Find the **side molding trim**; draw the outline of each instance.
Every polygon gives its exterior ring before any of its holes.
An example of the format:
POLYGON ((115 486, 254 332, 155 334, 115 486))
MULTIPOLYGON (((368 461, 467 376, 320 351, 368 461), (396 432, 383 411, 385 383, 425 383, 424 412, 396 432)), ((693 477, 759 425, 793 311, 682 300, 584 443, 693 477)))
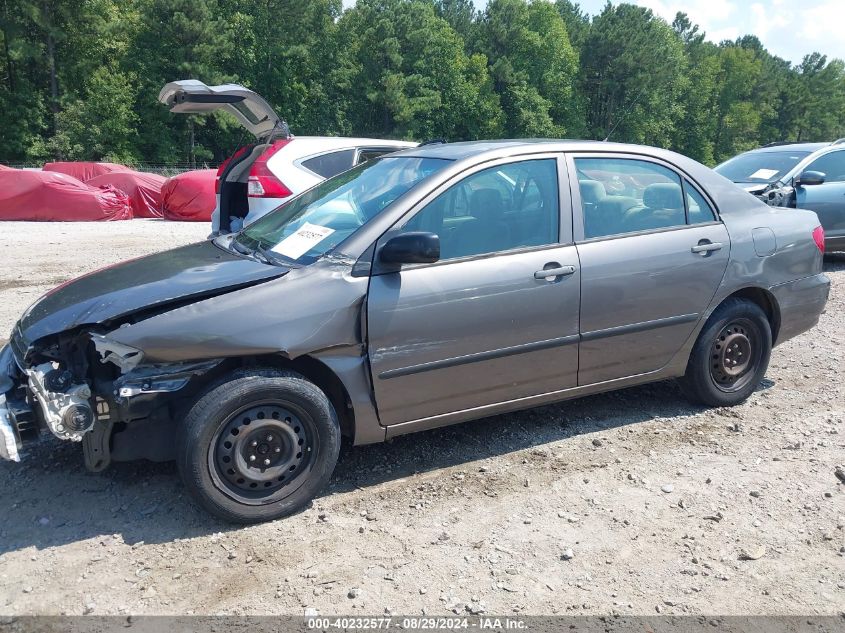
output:
POLYGON ((580 339, 579 335, 575 334, 567 336, 482 352, 399 368, 384 371, 377 376, 381 379, 387 379, 415 374, 435 369, 441 369, 520 354, 578 343, 580 339))
POLYGON ((580 335, 572 335, 510 347, 492 350, 415 365, 388 370, 380 373, 377 378, 384 380, 421 373, 427 371, 452 367, 562 346, 609 337, 646 331, 653 329, 697 321, 700 315, 696 314, 681 315, 587 332, 580 335))

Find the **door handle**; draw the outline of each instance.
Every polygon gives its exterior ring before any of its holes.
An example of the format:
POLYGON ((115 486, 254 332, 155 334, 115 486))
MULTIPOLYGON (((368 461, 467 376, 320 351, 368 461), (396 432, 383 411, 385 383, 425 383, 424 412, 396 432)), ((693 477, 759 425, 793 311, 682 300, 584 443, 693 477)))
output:
POLYGON ((723 246, 722 243, 714 243, 707 240, 702 240, 698 245, 691 247, 691 252, 705 254, 711 252, 720 250, 723 246))
POLYGON ((542 280, 550 278, 555 278, 574 274, 576 270, 575 266, 564 266, 560 267, 548 268, 534 272, 534 278, 538 280, 542 280))

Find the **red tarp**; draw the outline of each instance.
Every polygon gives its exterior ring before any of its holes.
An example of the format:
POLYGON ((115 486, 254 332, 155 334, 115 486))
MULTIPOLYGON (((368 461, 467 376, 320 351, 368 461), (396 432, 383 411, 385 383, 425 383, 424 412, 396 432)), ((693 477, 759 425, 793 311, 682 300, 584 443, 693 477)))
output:
POLYGON ((132 214, 127 195, 113 188, 101 189, 91 187, 68 175, 52 172, 17 170, 0 170, 0 220, 39 221, 87 221, 131 219, 132 214))
POLYGON ((128 170, 104 174, 88 180, 85 184, 92 187, 112 186, 128 195, 134 218, 162 218, 161 203, 162 187, 166 181, 165 177, 154 174, 128 170))
POLYGON ((101 175, 117 171, 125 171, 129 169, 125 166, 113 163, 103 162, 49 162, 42 167, 43 171, 57 172, 66 174, 84 182, 101 175))
POLYGON ((162 211, 165 219, 176 221, 210 221, 212 213, 216 205, 215 183, 217 170, 211 169, 185 172, 167 180, 162 189, 162 211))

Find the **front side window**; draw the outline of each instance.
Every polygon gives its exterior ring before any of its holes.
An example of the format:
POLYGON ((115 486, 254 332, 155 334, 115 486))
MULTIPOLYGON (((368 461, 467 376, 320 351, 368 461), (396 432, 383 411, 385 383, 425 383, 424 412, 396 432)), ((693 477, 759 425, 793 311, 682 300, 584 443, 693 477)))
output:
POLYGON ((582 202, 585 238, 594 238, 646 230, 662 229, 686 224, 684 197, 680 178, 674 171, 651 162, 633 159, 615 158, 576 158, 575 162, 582 202))
POLYGON ((506 164, 485 169, 467 177, 438 196, 402 227, 403 231, 423 231, 436 233, 441 239, 441 260, 481 255, 520 248, 558 243, 559 227, 559 203, 556 159, 539 159, 506 164))
POLYGON ((238 247, 260 252, 269 258, 279 258, 307 265, 331 250, 377 216, 392 203, 415 186, 452 162, 446 159, 413 157, 386 157, 366 162, 324 182, 259 219, 237 234, 234 240, 238 247))
POLYGON ((824 155, 813 161, 804 171, 815 171, 825 174, 825 182, 841 182, 845 181, 845 151, 835 151, 824 155))

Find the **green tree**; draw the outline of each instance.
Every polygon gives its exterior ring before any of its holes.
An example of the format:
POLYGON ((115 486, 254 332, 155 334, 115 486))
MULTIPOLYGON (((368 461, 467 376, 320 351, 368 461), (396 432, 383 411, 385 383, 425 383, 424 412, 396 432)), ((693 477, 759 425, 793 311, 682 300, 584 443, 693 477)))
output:
POLYGON ((509 136, 525 137, 542 136, 557 137, 580 134, 583 128, 582 108, 575 87, 579 59, 569 40, 564 20, 552 4, 543 0, 528 2, 524 0, 491 0, 481 18, 481 31, 496 90, 500 96, 505 114, 505 128, 509 136))
POLYGON ((720 47, 720 69, 718 77, 719 92, 715 116, 716 120, 716 128, 714 132, 714 153, 717 161, 721 161, 738 153, 753 148, 759 144, 758 132, 762 117, 761 113, 752 99, 761 76, 762 64, 754 50, 731 44, 720 47))
POLYGON ((590 16, 581 7, 578 3, 570 0, 555 0, 555 5, 565 23, 570 42, 575 49, 580 52, 589 31, 590 25, 590 16))
POLYGON ((477 12, 473 0, 434 0, 434 5, 438 16, 446 20, 459 36, 464 40, 465 44, 471 44, 475 36, 475 31, 477 12))
POLYGON ((421 139, 444 137, 453 139, 494 137, 500 131, 501 113, 482 57, 465 55, 462 40, 444 19, 437 16, 432 4, 419 0, 360 0, 355 7, 347 11, 339 21, 342 82, 348 89, 343 106, 345 119, 360 133, 421 139))
POLYGON ((683 42, 688 64, 688 74, 679 98, 684 108, 682 119, 675 125, 672 144, 673 149, 711 166, 715 161, 713 140, 715 128, 713 117, 718 95, 717 77, 721 68, 718 46, 705 41, 705 34, 699 31, 698 25, 693 25, 686 14, 679 12, 673 22, 672 27, 683 42))
POLYGON ((676 125, 683 115, 682 95, 686 84, 687 64, 681 39, 664 20, 655 16, 651 10, 627 4, 613 5, 608 3, 600 15, 594 18, 584 45, 585 54, 582 60, 582 81, 587 100, 587 123, 590 136, 669 147, 676 125))
POLYGON ((798 68, 798 75, 796 101, 795 140, 817 141, 831 140, 845 135, 845 64, 837 59, 827 62, 826 56, 816 53, 804 57, 798 68))
POLYGON ((135 101, 134 78, 112 70, 105 66, 94 71, 85 81, 84 88, 75 99, 66 99, 62 110, 57 115, 56 132, 46 143, 42 151, 36 142, 29 153, 59 157, 69 160, 103 160, 131 164, 144 159, 137 152, 137 129, 139 118, 134 112, 135 101))
MULTIPOLYGON (((214 147, 228 144, 229 152, 242 133, 232 118, 224 115, 208 116, 173 116, 157 100, 158 93, 166 82, 194 77, 212 85, 236 78, 226 74, 222 62, 231 56, 234 43, 227 25, 219 16, 219 7, 216 0, 140 0, 141 8, 137 34, 128 48, 127 68, 138 77, 136 110, 141 120, 138 135, 138 152, 149 161, 166 162, 187 161, 194 164, 215 158, 214 147), (221 136, 227 140, 225 144, 220 142, 221 136)), ((217 155, 218 161, 225 156, 217 155)))

